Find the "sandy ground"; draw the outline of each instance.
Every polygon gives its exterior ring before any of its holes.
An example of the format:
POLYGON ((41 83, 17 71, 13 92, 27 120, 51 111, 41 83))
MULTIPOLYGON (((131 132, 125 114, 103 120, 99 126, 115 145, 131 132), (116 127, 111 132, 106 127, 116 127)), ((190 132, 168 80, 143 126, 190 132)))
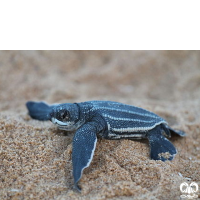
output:
POLYGON ((195 51, 1 51, 0 56, 0 199, 108 199, 180 199, 181 193, 179 187, 182 182, 197 182, 200 188, 200 62, 200 51, 195 51), (184 139, 174 135, 171 140, 179 152, 173 161, 166 162, 150 160, 148 144, 146 140, 141 141, 123 140, 114 141, 99 139, 93 160, 89 168, 85 170, 80 183, 82 190, 81 194, 73 190, 72 165, 71 157, 73 133, 60 131, 49 122, 41 122, 31 119, 27 114, 25 104, 27 100, 45 101, 49 103, 78 102, 89 100, 112 100, 143 107, 156 113, 167 120, 172 127, 183 130, 188 134, 184 139))

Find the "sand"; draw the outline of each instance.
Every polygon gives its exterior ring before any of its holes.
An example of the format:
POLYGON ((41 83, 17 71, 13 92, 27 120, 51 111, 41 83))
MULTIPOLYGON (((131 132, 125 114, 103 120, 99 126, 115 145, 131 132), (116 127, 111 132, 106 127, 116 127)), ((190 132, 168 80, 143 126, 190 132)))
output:
MULTIPOLYGON (((200 58, 200 51, 195 51, 0 51, 0 199, 55 199, 59 200, 70 199, 141 199, 180 199, 181 192, 179 188, 181 183, 185 182, 190 183, 195 182, 200 186, 200 58), (44 101, 51 103, 78 102, 90 100, 112 100, 137 106, 153 111, 168 121, 173 128, 181 129, 187 133, 187 137, 183 138, 174 136, 170 139, 177 148, 178 153, 173 161, 164 162, 151 160, 149 156, 149 147, 147 141, 119 140, 115 141, 99 139, 93 160, 89 168, 85 170, 80 183, 82 190, 81 194, 73 190, 72 163, 71 158, 73 133, 59 130, 50 122, 40 122, 32 119, 28 116, 25 104, 27 100, 44 101)), ((200 199, 200 189, 197 193, 200 199)))

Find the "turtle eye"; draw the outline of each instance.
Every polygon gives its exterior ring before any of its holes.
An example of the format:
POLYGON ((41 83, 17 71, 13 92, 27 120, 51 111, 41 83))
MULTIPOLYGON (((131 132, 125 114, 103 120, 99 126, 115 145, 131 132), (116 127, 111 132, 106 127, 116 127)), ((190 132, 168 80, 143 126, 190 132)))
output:
POLYGON ((70 116, 68 111, 67 110, 63 110, 65 111, 61 112, 60 117, 62 121, 66 121, 70 119, 69 118, 70 116))

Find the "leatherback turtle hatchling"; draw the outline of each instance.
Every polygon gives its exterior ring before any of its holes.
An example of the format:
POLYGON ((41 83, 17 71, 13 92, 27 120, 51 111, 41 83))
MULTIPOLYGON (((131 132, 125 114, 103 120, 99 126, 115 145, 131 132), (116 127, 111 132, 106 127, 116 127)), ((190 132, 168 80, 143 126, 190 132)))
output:
POLYGON ((57 125, 59 129, 70 131, 76 130, 76 132, 73 139, 72 152, 73 174, 75 187, 79 190, 78 182, 82 175, 83 170, 90 165, 94 154, 97 140, 97 136, 107 139, 141 139, 146 138, 149 140, 150 148, 150 155, 152 159, 165 161, 168 160, 172 160, 177 152, 175 147, 173 145, 166 137, 170 137, 172 132, 181 136, 185 136, 185 132, 175 130, 168 126, 167 122, 156 114, 141 108, 111 101, 90 101, 78 103, 67 103, 63 104, 49 105, 43 102, 37 102, 29 101, 26 105, 29 111, 29 115, 34 119, 43 121, 46 120, 50 120, 57 125))

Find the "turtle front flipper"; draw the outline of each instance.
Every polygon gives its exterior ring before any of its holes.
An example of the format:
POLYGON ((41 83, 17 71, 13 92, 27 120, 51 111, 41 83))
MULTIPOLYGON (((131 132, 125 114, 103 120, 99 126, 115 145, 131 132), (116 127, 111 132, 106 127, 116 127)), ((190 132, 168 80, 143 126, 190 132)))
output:
POLYGON ((158 126, 156 127, 147 133, 147 137, 149 141, 150 147, 150 153, 151 159, 158 160, 166 161, 167 160, 172 160, 176 154, 177 152, 176 148, 174 146, 167 138, 163 136, 162 131, 162 130, 161 126, 158 126))
POLYGON ((78 185, 78 182, 82 176, 83 170, 89 166, 92 160, 96 146, 97 139, 96 132, 97 130, 95 126, 90 123, 87 123, 82 126, 82 127, 78 129, 74 136, 73 141, 72 159, 73 165, 73 172, 74 182, 75 188, 79 191, 81 191, 81 189, 78 185))
POLYGON ((46 121, 50 119, 50 116, 49 115, 51 111, 54 106, 50 106, 47 104, 43 102, 39 102, 29 101, 26 104, 26 106, 29 112, 29 115, 34 119, 36 119, 42 121, 46 121))

